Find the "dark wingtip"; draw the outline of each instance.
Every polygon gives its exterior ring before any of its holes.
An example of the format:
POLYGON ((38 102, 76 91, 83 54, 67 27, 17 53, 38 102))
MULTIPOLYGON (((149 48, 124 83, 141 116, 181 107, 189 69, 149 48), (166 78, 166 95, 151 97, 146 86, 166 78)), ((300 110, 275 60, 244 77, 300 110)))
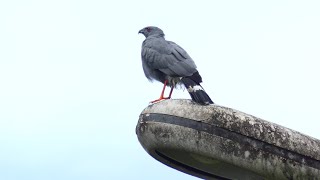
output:
POLYGON ((194 101, 199 104, 203 105, 207 105, 214 104, 214 103, 209 96, 200 85, 190 78, 188 77, 184 77, 186 78, 182 78, 182 81, 185 86, 187 89, 193 101, 194 101))
POLYGON ((214 103, 205 91, 201 90, 199 90, 195 92, 190 92, 192 99, 197 103, 203 105, 207 105, 214 104, 214 103))

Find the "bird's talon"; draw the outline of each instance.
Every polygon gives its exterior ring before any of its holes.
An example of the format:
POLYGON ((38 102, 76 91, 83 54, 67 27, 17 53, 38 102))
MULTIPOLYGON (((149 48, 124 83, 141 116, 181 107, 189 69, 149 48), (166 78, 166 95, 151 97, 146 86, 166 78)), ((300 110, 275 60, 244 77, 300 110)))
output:
POLYGON ((170 99, 170 97, 160 97, 159 99, 152 101, 149 103, 154 103, 164 100, 170 99))

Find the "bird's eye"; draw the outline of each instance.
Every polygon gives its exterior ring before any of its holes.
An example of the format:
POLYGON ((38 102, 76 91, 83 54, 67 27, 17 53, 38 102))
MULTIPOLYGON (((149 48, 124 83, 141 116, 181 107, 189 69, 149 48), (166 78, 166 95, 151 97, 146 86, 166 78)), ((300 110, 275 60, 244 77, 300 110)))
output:
POLYGON ((149 32, 152 30, 150 29, 152 28, 148 27, 145 29, 149 32))

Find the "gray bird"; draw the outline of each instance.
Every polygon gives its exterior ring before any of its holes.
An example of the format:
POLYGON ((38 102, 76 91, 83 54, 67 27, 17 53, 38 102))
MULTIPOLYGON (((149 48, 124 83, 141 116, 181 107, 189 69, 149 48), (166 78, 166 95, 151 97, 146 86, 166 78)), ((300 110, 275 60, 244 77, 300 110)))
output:
POLYGON ((155 80, 163 83, 164 85, 159 99, 153 101, 151 102, 156 102, 165 99, 170 99, 172 94, 173 89, 179 84, 183 84, 188 91, 193 101, 203 105, 213 104, 213 102, 208 95, 204 90, 200 84, 202 81, 202 79, 193 60, 187 53, 185 50, 175 43, 170 41, 165 40, 165 36, 163 32, 160 28, 152 26, 148 26, 140 30, 139 33, 142 33, 146 38, 142 44, 141 59, 142 57, 142 64, 145 75, 150 81, 155 80), (170 86, 171 88, 170 92, 168 97, 164 97, 165 86, 170 86))

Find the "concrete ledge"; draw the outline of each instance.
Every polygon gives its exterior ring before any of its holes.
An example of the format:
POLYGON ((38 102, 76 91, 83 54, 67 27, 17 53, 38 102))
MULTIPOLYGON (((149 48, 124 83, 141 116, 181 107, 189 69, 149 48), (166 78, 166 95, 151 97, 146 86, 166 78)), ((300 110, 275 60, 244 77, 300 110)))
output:
POLYGON ((216 105, 202 106, 196 104, 188 100, 166 100, 149 106, 142 111, 136 129, 137 136, 141 144, 150 155, 159 161, 169 166, 178 170, 201 178, 211 179, 320 179, 320 141, 316 139, 302 134, 298 132, 238 111, 233 109, 216 105))

